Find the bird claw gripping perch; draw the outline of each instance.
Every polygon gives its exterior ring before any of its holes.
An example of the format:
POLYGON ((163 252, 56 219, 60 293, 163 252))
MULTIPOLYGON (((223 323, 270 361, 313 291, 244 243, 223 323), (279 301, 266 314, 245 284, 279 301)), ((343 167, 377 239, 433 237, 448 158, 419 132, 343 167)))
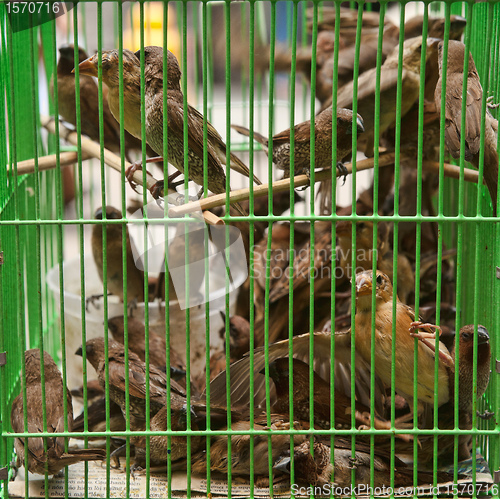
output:
MULTIPOLYGON (((433 328, 441 334, 441 328, 436 325, 428 323, 424 323, 420 321, 416 321, 411 324, 409 330, 411 336, 419 340, 433 351, 436 352, 435 342, 431 341, 436 339, 436 332, 423 331, 419 332, 415 332, 417 329, 426 328, 426 329, 433 328)), ((445 352, 439 349, 438 355, 440 360, 446 365, 450 367, 454 367, 454 362, 451 356, 445 352)))
MULTIPOLYGON (((142 170, 143 160, 138 160, 130 165, 125 172, 125 176, 130 185, 135 192, 138 193, 137 186, 138 185, 133 179, 134 173, 139 170, 142 170)), ((146 159, 146 163, 154 163, 163 162, 163 157, 155 157, 146 159)), ((151 175, 147 170, 146 171, 147 174, 151 175)))
POLYGON ((487 107, 491 109, 495 109, 499 107, 500 105, 500 103, 492 103, 494 98, 494 96, 489 96, 486 100, 487 103, 487 107))
POLYGON ((339 161, 336 165, 337 170, 343 177, 343 181, 342 185, 344 185, 346 181, 347 176, 349 172, 343 163, 339 161))
POLYGON ((105 294, 95 294, 86 299, 86 303, 85 308, 86 312, 90 312, 89 307, 90 303, 91 304, 93 305, 95 309, 99 310, 100 308, 99 303, 98 303, 101 298, 104 298, 105 294))

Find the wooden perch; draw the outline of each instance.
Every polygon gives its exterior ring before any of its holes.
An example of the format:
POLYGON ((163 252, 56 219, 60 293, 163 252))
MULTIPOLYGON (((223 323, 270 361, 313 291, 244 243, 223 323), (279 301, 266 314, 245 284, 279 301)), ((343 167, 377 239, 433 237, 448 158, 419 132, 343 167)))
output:
MULTIPOLYGON (((101 158, 101 148, 99 144, 84 136, 80 136, 81 147, 82 153, 88 157, 101 158)), ((104 163, 108 166, 121 173, 122 169, 121 164, 121 157, 104 148, 103 157, 104 163)), ((66 127, 60 120, 59 125, 59 137, 78 147, 78 133, 66 127)), ((51 133, 55 135, 56 131, 54 118, 42 115, 40 117, 41 124, 51 133)), ((224 221, 212 213, 203 213, 203 218, 205 222, 211 225, 219 225, 224 224, 224 221)), ((133 181, 137 184, 143 186, 143 175, 142 170, 137 170, 133 175, 133 181)), ((148 172, 146 172, 146 187, 148 190, 156 184, 157 180, 148 172)), ((174 189, 169 188, 167 194, 171 194, 178 195, 174 189)), ((125 162, 125 169, 131 166, 129 162, 125 162)), ((198 204, 198 210, 192 211, 199 211, 200 207, 198 204)))
MULTIPOLYGON (((206 210, 225 205, 226 199, 226 194, 218 194, 202 199, 198 202, 181 205, 170 208, 169 213, 169 217, 178 217, 200 209, 206 210)), ((236 190, 229 193, 230 202, 236 202, 250 199, 250 188, 236 190)), ((444 175, 448 177, 458 179, 460 175, 460 167, 455 165, 444 163, 444 175)), ((379 167, 383 167, 394 164, 395 155, 392 151, 385 153, 381 153, 379 157, 379 167)), ((276 192, 289 191, 291 180, 287 178, 272 183, 272 191, 276 192)), ((374 158, 369 158, 355 162, 357 172, 374 168, 374 158)), ((466 168, 464 170, 464 180, 470 182, 477 183, 478 179, 478 171, 466 168)), ((331 179, 332 169, 324 169, 315 173, 315 182, 331 179)), ((254 197, 264 196, 268 195, 269 189, 269 183, 254 187, 253 192, 254 197)), ((299 175, 294 177, 294 188, 309 185, 311 179, 304 175, 299 175)), ((439 171, 439 162, 423 161, 423 168, 426 170, 439 171)), ((352 174, 352 164, 345 164, 348 174, 352 174)), ((337 177, 342 177, 341 173, 337 172, 337 177)))
MULTIPOLYGON (((226 201, 226 194, 218 194, 202 199, 198 202, 172 207, 169 211, 169 216, 174 217, 178 217, 191 212, 193 210, 205 210, 220 206, 224 206, 226 201)), ((246 188, 229 192, 229 198, 231 202, 236 202, 250 199, 250 188, 246 188)), ((272 182, 272 191, 275 192, 289 191, 291 180, 288 178, 272 182)), ((374 159, 370 158, 356 162, 356 172, 369 169, 374 168, 374 159)), ((381 167, 393 164, 395 155, 392 153, 382 153, 379 158, 379 166, 381 167)), ((331 179, 332 169, 325 169, 315 172, 315 182, 331 179)), ((294 177, 294 188, 310 185, 310 178, 305 175, 299 175, 294 177)), ((264 196, 268 194, 269 190, 269 183, 254 187, 253 192, 254 197, 264 196)), ((348 173, 352 173, 352 164, 345 164, 348 173)), ((337 172, 338 177, 343 175, 337 172)))
MULTIPOLYGON (((58 155, 54 154, 41 157, 38 158, 38 170, 43 171, 56 168, 57 165, 58 155)), ((17 175, 21 175, 33 173, 35 172, 35 159, 29 159, 17 163, 17 175)), ((59 154, 59 163, 61 167, 73 164, 78 161, 78 153, 74 150, 69 152, 63 152, 59 154)), ((91 158, 92 156, 86 153, 82 153, 82 161, 91 158)))
MULTIPOLYGON (((460 179, 460 167, 452 164, 444 163, 444 175, 451 178, 460 179)), ((479 178, 479 173, 477 170, 473 170, 469 168, 464 168, 464 180, 473 183, 477 183, 479 178)), ((435 171, 437 174, 439 171, 439 162, 427 161, 423 161, 422 166, 424 170, 435 171)))

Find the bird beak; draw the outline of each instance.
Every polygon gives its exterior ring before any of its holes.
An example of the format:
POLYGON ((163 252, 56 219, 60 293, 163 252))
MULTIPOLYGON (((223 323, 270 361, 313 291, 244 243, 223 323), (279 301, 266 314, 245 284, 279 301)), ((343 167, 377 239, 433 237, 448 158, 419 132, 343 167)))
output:
POLYGON ((356 119, 357 126, 357 130, 358 134, 361 133, 363 133, 365 130, 363 120, 361 117, 362 116, 357 115, 357 121, 356 119))
POLYGON ((467 22, 466 18, 457 15, 451 22, 450 25, 450 31, 454 30, 452 29, 462 30, 464 29, 467 23, 467 22))
MULTIPOLYGON (((80 74, 97 77, 98 75, 98 69, 95 63, 93 62, 92 61, 93 57, 90 57, 78 65, 80 74)), ((74 73, 74 70, 71 72, 74 73)))
POLYGON ((479 325, 478 328, 478 345, 488 343, 490 338, 487 329, 483 326, 479 325))
POLYGON ((74 353, 79 356, 83 356, 83 354, 82 347, 79 347, 77 351, 74 353))
POLYGON ((428 39, 427 37, 427 47, 432 49, 437 50, 439 42, 442 40, 438 38, 429 37, 428 39))
POLYGON ((275 470, 284 473, 290 474, 290 464, 291 460, 290 457, 283 457, 278 460, 278 462, 277 460, 273 466, 273 470, 275 470))
POLYGON ((357 296, 360 296, 371 295, 372 289, 372 284, 371 279, 368 279, 364 276, 360 276, 356 278, 356 288, 357 296))

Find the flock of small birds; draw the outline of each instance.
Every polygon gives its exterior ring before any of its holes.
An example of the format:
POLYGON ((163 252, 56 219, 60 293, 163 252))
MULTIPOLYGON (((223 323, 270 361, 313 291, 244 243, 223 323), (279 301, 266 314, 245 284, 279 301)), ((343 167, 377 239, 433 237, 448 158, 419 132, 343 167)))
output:
MULTIPOLYGON (((71 397, 82 397, 83 388, 69 392, 53 359, 45 352, 43 357, 46 410, 42 411, 41 357, 38 349, 25 352, 26 419, 22 392, 12 403, 11 422, 14 432, 106 431, 121 431, 174 430, 170 435, 130 437, 133 452, 132 475, 149 466, 154 470, 187 470, 204 476, 207 471, 267 477, 294 472, 295 481, 315 485, 330 483, 349 485, 354 470, 357 483, 370 483, 370 463, 374 465, 374 486, 389 484, 392 471, 396 487, 414 484, 414 471, 407 458, 417 450, 417 484, 433 483, 432 465, 435 458, 440 465, 454 463, 454 434, 431 435, 404 433, 407 428, 454 429, 456 405, 459 429, 467 430, 488 414, 473 413, 489 382, 491 353, 487 328, 481 325, 464 325, 455 336, 455 303, 454 249, 442 248, 440 303, 436 303, 438 255, 437 223, 424 223, 417 242, 414 223, 400 223, 398 247, 393 249, 393 226, 387 222, 322 220, 314 223, 253 223, 254 248, 250 248, 250 223, 237 222, 248 250, 253 249, 253 297, 249 281, 240 289, 236 315, 227 318, 221 333, 228 345, 209 359, 210 387, 205 386, 206 375, 186 380, 186 360, 165 343, 165 323, 149 324, 149 346, 145 342, 145 324, 134 316, 109 318, 108 327, 113 339, 93 338, 76 352, 93 365, 99 380, 86 386, 88 409, 74 420, 71 397), (347 436, 316 433, 277 433, 273 430, 359 429, 354 442, 347 436), (239 434, 213 436, 176 434, 188 430, 233 430, 239 434), (416 282, 419 287, 419 316, 412 307, 416 282), (415 274, 415 249, 420 244, 419 276, 415 274), (418 380, 414 380, 414 349, 418 350, 418 380), (293 291, 293 324, 289 323, 290 296, 293 291), (367 428, 385 430, 373 436, 362 433, 367 428), (371 365, 375 372, 375 392, 371 392, 371 365), (455 383, 455 362, 459 362, 458 387, 455 383), (354 376, 355 398, 351 398, 351 377, 354 376), (477 370, 477 386, 473 385, 474 365, 477 370), (295 251, 289 252, 292 231, 295 251), (310 275, 315 274, 313 299, 310 275), (248 435, 250 429, 261 430, 261 434, 248 435), (351 293, 356 302, 352 318, 351 293), (439 310, 440 326, 433 325, 439 310), (391 445, 397 454, 391 462, 391 445), (109 387, 109 402, 103 394, 109 387)), ((422 38, 423 17, 406 21, 402 56, 399 52, 400 29, 386 19, 383 33, 380 90, 379 148, 394 150, 397 109, 401 114, 400 215, 416 215, 416 155, 438 162, 441 101, 445 99, 445 147, 452 158, 460 158, 462 133, 461 122, 464 57, 468 57, 464 158, 478 168, 483 92, 471 53, 467 55, 461 37, 467 20, 451 16, 447 60, 446 93, 442 94, 444 18, 429 18, 427 39, 422 38), (421 51, 425 50, 424 141, 420 152, 418 142, 421 51), (402 105, 395 102, 399 59, 402 63, 402 105)), ((376 56, 380 16, 363 11, 356 117, 353 113, 354 46, 358 12, 340 9, 337 110, 332 109, 335 11, 325 9, 316 44, 316 95, 322 107, 315 118, 315 168, 330 168, 334 163, 342 176, 351 154, 352 134, 358 134, 358 148, 371 158, 374 148, 376 56), (337 157, 332 159, 332 120, 336 112, 337 157)), ((76 125, 74 68, 79 66, 81 133, 99 141, 98 89, 94 80, 102 63, 104 147, 119 152, 119 50, 103 51, 101 61, 78 48, 78 61, 74 60, 74 46, 61 47, 57 75, 59 111, 64 119, 76 125)), ((163 48, 144 47, 146 155, 153 158, 164 153, 163 92, 167 90, 168 162, 184 175, 184 100, 180 84, 181 72, 176 56, 167 51, 167 81, 163 73, 163 48)), ((226 193, 225 165, 250 178, 249 168, 234 154, 227 155, 224 140, 209 122, 207 143, 203 142, 203 117, 194 107, 187 106, 188 178, 201 186, 206 171, 209 192, 226 193)), ((104 279, 102 241, 106 230, 108 291, 128 302, 145 300, 144 273, 135 266, 126 225, 93 225, 92 248, 100 279, 104 279), (126 250, 126 283, 121 255, 126 250), (121 244, 124 229, 126 248, 121 244)), ((108 454, 101 448, 69 449, 63 437, 45 438, 15 439, 18 462, 32 472, 54 474, 77 461, 106 460, 108 454)), ((310 121, 294 126, 294 163, 290 159, 292 130, 284 130, 269 139, 254 131, 253 135, 284 175, 310 173, 310 121)), ((123 50, 123 121, 126 156, 141 149, 141 53, 123 50)), ((484 177, 495 208, 497 196, 498 158, 496 149, 498 122, 487 109, 484 142, 484 177)), ((385 215, 394 213, 394 168, 380 169, 377 204, 385 215)), ((369 188, 356 199, 356 215, 371 215, 374 210, 373 188, 369 188)), ((312 46, 297 50, 296 69, 310 79, 312 46)), ((279 216, 290 207, 290 192, 274 194, 272 213, 279 216)), ((290 71, 291 53, 278 46, 275 59, 276 71, 290 71)), ((458 435, 458 460, 470 458, 472 435, 458 435)), ((423 193, 430 198, 437 190, 437 173, 424 173, 423 193)), ((110 206, 96 210, 95 219, 122 220, 122 212, 110 206)), ((192 262, 204 255, 204 239, 191 241, 188 253, 192 262)), ((110 454, 115 467, 123 466, 124 446, 115 438, 116 449, 110 454)), ((323 213, 333 212, 327 184, 320 189, 323 213)), ((159 278, 148 296, 165 299, 165 282, 159 278)), ((254 214, 269 214, 267 199, 255 198, 254 214)), ((169 260, 185 259, 186 247, 169 248, 169 260)), ((250 206, 244 202, 231 204, 231 210, 246 215, 250 206)), ((163 195, 163 181, 150 190, 155 198, 163 195)), ((422 214, 434 215, 432 203, 423 201, 422 214)), ((452 475, 437 471, 437 482, 451 481, 452 475)), ((352 209, 336 207, 336 214, 349 215, 352 209)), ((134 163, 127 172, 128 179, 142 164, 134 163)), ((200 286, 204 276, 196 275, 192 286, 200 286)), ((249 130, 234 124, 236 131, 249 136, 249 130)), ((178 172, 167 179, 171 186, 178 172)))

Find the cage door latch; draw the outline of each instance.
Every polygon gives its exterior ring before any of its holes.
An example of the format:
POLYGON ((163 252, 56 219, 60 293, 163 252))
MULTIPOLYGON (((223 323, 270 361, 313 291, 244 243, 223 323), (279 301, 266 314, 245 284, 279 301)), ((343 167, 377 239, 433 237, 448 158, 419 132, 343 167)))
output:
POLYGON ((2 467, 4 468, 0 468, 0 480, 7 480, 8 478, 8 471, 9 471, 7 467, 2 467))
POLYGON ((493 482, 496 483, 500 483, 500 469, 495 471, 494 470, 493 477, 493 482))
POLYGON ((495 363, 495 367, 496 365, 495 369, 498 374, 500 374, 500 360, 496 360, 495 363))
POLYGON ((6 356, 6 352, 0 352, 0 366, 2 366, 6 365, 7 361, 6 356))

